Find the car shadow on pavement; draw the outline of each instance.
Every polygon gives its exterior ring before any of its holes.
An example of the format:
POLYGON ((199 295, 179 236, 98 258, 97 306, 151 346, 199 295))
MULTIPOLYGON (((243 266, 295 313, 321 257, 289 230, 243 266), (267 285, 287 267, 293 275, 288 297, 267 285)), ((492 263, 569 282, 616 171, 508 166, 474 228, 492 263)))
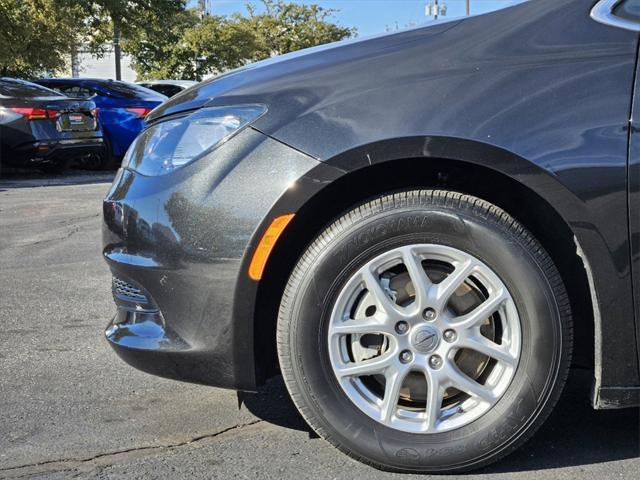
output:
POLYGON ((262 386, 257 393, 248 393, 238 392, 238 399, 249 411, 257 417, 272 424, 295 430, 307 432, 311 438, 318 438, 314 431, 310 428, 306 422, 299 413, 292 401, 287 391, 281 376, 277 376, 268 380, 265 385, 262 386))
MULTIPOLYGON (((517 451, 501 461, 476 473, 502 473, 539 470, 593 464, 640 457, 640 409, 629 409, 597 411, 592 409, 590 402, 591 373, 585 370, 573 369, 560 401, 548 419, 532 439, 517 451)), ((239 398, 249 411, 264 421, 287 428, 308 432, 311 437, 318 438, 297 411, 290 398, 281 377, 270 379, 256 394, 242 394, 239 398)))
POLYGON ((640 409, 634 408, 614 410, 594 410, 590 403, 591 371, 575 369, 571 372, 562 395, 555 409, 541 428, 527 444, 502 461, 482 471, 499 473, 535 470, 586 465, 640 457, 640 409))

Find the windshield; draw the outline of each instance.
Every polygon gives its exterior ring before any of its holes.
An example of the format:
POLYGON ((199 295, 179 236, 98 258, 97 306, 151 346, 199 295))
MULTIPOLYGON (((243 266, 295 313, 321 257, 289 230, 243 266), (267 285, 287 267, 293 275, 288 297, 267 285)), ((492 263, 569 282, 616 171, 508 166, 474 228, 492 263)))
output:
POLYGON ((145 100, 157 100, 164 101, 167 97, 154 91, 136 84, 119 81, 111 80, 103 83, 104 87, 114 92, 119 96, 127 98, 145 100))
POLYGON ((64 97, 58 93, 45 87, 29 82, 21 80, 5 78, 0 78, 0 95, 5 97, 22 98, 51 97, 64 97))

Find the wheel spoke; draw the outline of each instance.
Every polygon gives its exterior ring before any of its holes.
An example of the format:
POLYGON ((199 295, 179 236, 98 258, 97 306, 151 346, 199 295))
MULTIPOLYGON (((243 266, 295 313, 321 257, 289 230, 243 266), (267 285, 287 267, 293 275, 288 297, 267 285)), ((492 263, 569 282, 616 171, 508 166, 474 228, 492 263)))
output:
POLYGON ((449 274, 443 281, 435 285, 435 296, 440 306, 440 309, 444 308, 448 302, 452 294, 464 283, 475 267, 475 262, 471 258, 455 266, 454 271, 449 274))
POLYGON ((460 371, 457 367, 450 365, 447 369, 446 374, 451 385, 461 391, 467 393, 484 401, 490 403, 495 400, 493 392, 488 388, 478 383, 460 371))
POLYGON ((400 308, 389 296, 382 287, 379 280, 369 268, 364 268, 362 272, 362 278, 377 307, 387 314, 390 315, 397 315, 401 313, 399 309, 400 308))
POLYGON ((370 359, 364 361, 345 364, 336 367, 336 371, 340 377, 354 376, 355 377, 382 373, 396 361, 395 356, 395 352, 391 352, 386 354, 370 359))
POLYGON ((402 259, 410 277, 415 291, 417 308, 421 309, 426 306, 428 292, 432 285, 432 283, 422 266, 420 259, 415 255, 413 249, 408 247, 403 249, 402 254, 402 259))
POLYGON ((431 431, 435 430, 441 411, 443 396, 443 390, 437 377, 433 372, 427 371, 426 375, 427 381, 426 415, 426 430, 431 431))
POLYGON ((379 334, 392 335, 394 334, 393 327, 379 321, 374 317, 367 317, 366 319, 356 320, 348 320, 335 325, 330 326, 330 335, 339 335, 358 334, 362 335, 367 334, 379 334))
POLYGON ((508 349, 491 341, 483 336, 478 331, 478 335, 470 335, 460 341, 459 346, 470 349, 504 363, 510 366, 515 366, 517 363, 517 358, 508 351, 508 349))
POLYGON ((389 422, 395 413, 399 398, 401 388, 407 373, 407 369, 389 367, 385 373, 385 389, 380 411, 382 421, 389 422))
POLYGON ((458 317, 451 322, 451 326, 458 329, 463 330, 475 327, 485 320, 497 311, 507 299, 508 297, 502 289, 498 293, 490 297, 478 306, 472 311, 462 316, 458 317))

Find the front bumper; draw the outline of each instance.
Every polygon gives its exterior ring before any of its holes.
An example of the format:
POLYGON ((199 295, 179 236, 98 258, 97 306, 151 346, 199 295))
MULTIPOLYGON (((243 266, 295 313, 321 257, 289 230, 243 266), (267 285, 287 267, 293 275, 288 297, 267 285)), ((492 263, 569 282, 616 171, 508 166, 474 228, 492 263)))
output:
POLYGON ((170 174, 156 177, 146 177, 126 169, 120 170, 104 202, 103 254, 117 282, 113 289, 118 312, 106 331, 108 341, 120 356, 134 367, 164 377, 230 388, 249 390, 255 389, 253 339, 253 308, 257 286, 249 279, 244 267, 246 259, 253 251, 253 239, 259 238, 260 229, 274 204, 300 177, 317 165, 317 161, 248 127, 208 156, 170 174))

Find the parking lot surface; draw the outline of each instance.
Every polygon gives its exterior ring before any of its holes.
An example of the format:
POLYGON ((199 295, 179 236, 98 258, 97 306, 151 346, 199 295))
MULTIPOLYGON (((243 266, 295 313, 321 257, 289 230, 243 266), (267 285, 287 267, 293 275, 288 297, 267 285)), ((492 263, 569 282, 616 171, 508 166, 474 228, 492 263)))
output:
MULTIPOLYGON (((241 408, 235 392, 155 378, 132 369, 116 357, 103 338, 103 330, 113 313, 108 269, 101 258, 100 239, 101 200, 108 189, 112 174, 80 174, 56 178, 13 175, 0 181, 0 478, 67 478, 74 476, 93 478, 336 478, 345 479, 414 478, 381 472, 354 462, 311 433, 292 405, 280 380, 274 379, 258 393, 244 396, 241 408)), ((507 459, 482 471, 450 479, 640 479, 640 422, 638 410, 593 411, 588 404, 589 372, 575 370, 558 407, 533 440, 507 459)))

